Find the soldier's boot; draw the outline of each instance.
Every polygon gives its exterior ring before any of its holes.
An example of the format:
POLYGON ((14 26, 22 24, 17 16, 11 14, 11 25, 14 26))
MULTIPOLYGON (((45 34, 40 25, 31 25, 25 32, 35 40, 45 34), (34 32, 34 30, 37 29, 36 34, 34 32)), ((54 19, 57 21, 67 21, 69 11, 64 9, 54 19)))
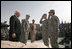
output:
POLYGON ((57 38, 55 37, 51 37, 51 41, 50 39, 52 48, 59 48, 57 41, 57 38))
POLYGON ((26 45, 27 45, 27 43, 23 43, 26 45))
POLYGON ((48 42, 44 42, 44 45, 48 47, 49 49, 49 43, 48 42))
POLYGON ((24 41, 24 44, 27 45, 27 41, 24 41))
POLYGON ((47 47, 50 48, 48 43, 47 47))

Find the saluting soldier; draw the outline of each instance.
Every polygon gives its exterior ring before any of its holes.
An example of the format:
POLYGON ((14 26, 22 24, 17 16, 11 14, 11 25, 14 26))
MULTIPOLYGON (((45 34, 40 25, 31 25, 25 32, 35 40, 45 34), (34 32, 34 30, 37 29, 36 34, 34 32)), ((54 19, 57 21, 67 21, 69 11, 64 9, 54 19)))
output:
POLYGON ((42 26, 42 38, 45 45, 48 46, 48 39, 47 28, 47 20, 48 22, 47 18, 47 14, 43 14, 42 19, 41 17, 40 23, 42 24, 41 28, 42 26))

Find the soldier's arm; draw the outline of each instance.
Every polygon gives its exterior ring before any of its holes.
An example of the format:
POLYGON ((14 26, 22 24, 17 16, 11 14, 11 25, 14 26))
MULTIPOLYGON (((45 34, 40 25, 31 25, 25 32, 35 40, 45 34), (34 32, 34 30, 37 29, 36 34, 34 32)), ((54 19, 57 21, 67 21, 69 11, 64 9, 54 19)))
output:
POLYGON ((43 22, 41 17, 40 23, 42 24, 43 22))
POLYGON ((24 19, 23 21, 22 19, 22 25, 24 32, 26 31, 26 27, 25 24, 26 24, 24 19))
POLYGON ((29 30, 28 24, 26 20, 24 20, 24 31, 28 32, 29 30))
POLYGON ((57 31, 59 28, 60 22, 58 17, 56 15, 55 20, 54 24, 56 25, 54 25, 57 31))

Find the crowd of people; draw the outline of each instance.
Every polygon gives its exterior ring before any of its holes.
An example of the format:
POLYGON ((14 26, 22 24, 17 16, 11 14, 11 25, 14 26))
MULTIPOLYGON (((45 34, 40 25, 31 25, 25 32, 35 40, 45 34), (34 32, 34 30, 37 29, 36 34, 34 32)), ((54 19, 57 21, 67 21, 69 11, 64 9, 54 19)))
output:
POLYGON ((59 44, 64 45, 65 45, 65 48, 71 48, 71 42, 70 44, 71 40, 71 23, 69 23, 63 22, 65 23, 62 22, 59 27, 60 31, 59 32, 59 37, 64 38, 60 43, 59 41, 59 44))

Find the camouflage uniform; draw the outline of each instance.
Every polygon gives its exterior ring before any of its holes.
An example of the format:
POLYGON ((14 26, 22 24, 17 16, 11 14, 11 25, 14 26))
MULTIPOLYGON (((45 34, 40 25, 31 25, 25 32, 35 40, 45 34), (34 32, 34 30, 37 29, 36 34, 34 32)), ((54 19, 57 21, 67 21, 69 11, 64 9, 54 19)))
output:
MULTIPOLYGON (((43 21, 42 20, 41 18, 40 22, 42 25, 42 33, 43 41, 46 46, 49 46, 49 42, 48 38, 50 37, 50 41, 52 46, 52 48, 58 48, 59 47, 57 42, 58 36, 58 30, 59 24, 59 20, 57 16, 53 15, 50 20, 50 17, 47 19, 43 21)), ((51 12, 53 12, 52 10, 51 12)))
POLYGON ((23 19, 22 22, 22 30, 21 34, 20 41, 26 44, 28 39, 28 36, 30 29, 29 21, 25 19, 23 19))
POLYGON ((59 20, 57 16, 53 15, 51 19, 48 18, 48 22, 47 27, 48 30, 47 30, 49 34, 50 38, 50 41, 53 48, 58 48, 59 47, 57 42, 58 36, 58 30, 59 24, 59 20))
POLYGON ((47 19, 43 21, 42 20, 41 18, 40 23, 42 24, 41 28, 42 26, 42 38, 45 45, 48 46, 48 39, 47 28, 47 22, 48 20, 47 19))
POLYGON ((5 40, 7 37, 7 33, 5 29, 6 28, 1 28, 1 40, 5 40))
POLYGON ((1 40, 9 40, 9 32, 7 31, 9 31, 7 27, 8 27, 10 26, 4 23, 1 23, 1 40))

